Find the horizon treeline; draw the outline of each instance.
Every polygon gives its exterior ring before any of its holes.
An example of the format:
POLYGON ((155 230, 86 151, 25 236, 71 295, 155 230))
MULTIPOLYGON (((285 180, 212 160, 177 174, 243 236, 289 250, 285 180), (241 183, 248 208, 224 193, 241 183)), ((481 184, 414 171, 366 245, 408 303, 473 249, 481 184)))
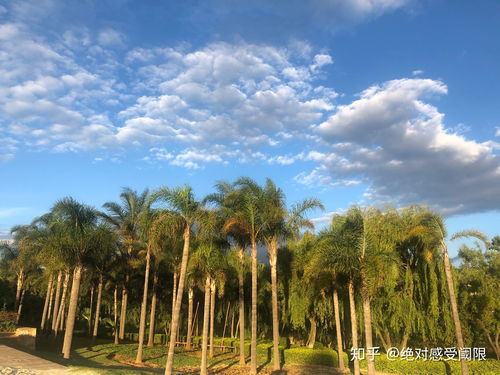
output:
MULTIPOLYGON (((158 334, 165 334, 167 358, 165 373, 172 374, 175 343, 181 342, 190 350, 195 337, 201 336, 201 374, 207 374, 207 358, 214 356, 215 337, 239 339, 239 364, 248 366, 251 374, 257 373, 257 344, 260 339, 272 339, 273 369, 280 370, 280 345, 302 345, 310 348, 331 347, 337 351, 339 368, 348 367, 343 355, 359 348, 381 347, 380 350, 433 347, 487 347, 491 356, 500 358, 500 236, 488 239, 481 231, 467 229, 448 237, 443 217, 425 207, 416 205, 399 209, 351 206, 345 213, 333 215, 329 225, 315 233, 310 214, 324 207, 318 199, 310 198, 288 205, 284 191, 268 179, 262 186, 250 178, 242 177, 233 182, 217 182, 213 193, 201 199, 197 198, 190 186, 167 187, 139 192, 124 187, 118 199, 95 208, 69 197, 58 200, 48 213, 36 218, 29 224, 12 227, 13 242, 0 245, 0 286, 2 310, 16 313, 17 323, 35 325, 47 334, 60 339, 63 358, 70 358, 73 334, 85 334, 95 337, 108 337, 117 344, 132 336, 138 343, 136 363, 142 363, 143 345, 156 345, 158 334), (450 259, 445 241, 466 237, 475 238, 473 247, 462 245, 456 258, 450 259), (262 263, 257 255, 264 250, 268 254, 262 263), (245 360, 250 345, 250 361, 245 360)), ((375 361, 368 360, 368 375, 375 374, 375 361)), ((461 374, 468 374, 467 361, 461 360, 461 374)), ((354 374, 359 374, 359 361, 353 359, 354 374)))

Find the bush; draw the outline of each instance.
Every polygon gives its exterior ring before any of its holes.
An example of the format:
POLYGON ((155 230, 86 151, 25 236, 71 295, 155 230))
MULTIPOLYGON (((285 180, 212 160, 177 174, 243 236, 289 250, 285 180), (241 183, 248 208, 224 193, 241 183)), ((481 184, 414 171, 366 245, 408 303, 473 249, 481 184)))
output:
MULTIPOLYGON (((410 361, 401 360, 391 361, 384 357, 386 356, 375 358, 375 363, 376 369, 381 371, 395 373, 402 375, 440 375, 444 374, 451 375, 461 375, 460 362, 458 361, 422 361, 424 360, 410 361)), ((485 361, 470 361, 468 364, 470 375, 496 375, 500 373, 500 361, 494 360, 489 360, 485 361)), ((361 367, 366 369, 366 361, 361 361, 361 367)))
POLYGON ((13 322, 12 321, 0 320, 0 332, 15 332, 17 327, 17 325, 13 322))
MULTIPOLYGON (((337 352, 331 349, 312 349, 301 347, 297 347, 284 350, 285 364, 290 364, 320 365, 332 367, 338 367, 338 357, 337 352)), ((344 361, 347 365, 348 358, 346 353, 344 353, 344 361)))

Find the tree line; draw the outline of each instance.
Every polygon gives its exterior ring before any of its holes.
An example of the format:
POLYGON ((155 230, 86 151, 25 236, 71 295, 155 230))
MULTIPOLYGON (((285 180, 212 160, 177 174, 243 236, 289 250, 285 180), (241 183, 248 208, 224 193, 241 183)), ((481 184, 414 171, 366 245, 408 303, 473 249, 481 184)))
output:
MULTIPOLYGON (((462 231, 449 239, 472 237, 478 241, 475 248, 462 247, 459 254, 461 262, 458 269, 452 265, 446 243, 447 234, 443 217, 425 207, 412 206, 401 209, 352 207, 344 213, 333 215, 329 226, 315 234, 313 222, 307 217, 315 210, 323 210, 322 202, 312 198, 288 206, 284 192, 268 178, 262 186, 247 177, 231 182, 217 182, 214 193, 199 201, 190 186, 160 188, 139 193, 124 187, 119 202, 108 202, 99 210, 68 197, 57 201, 48 213, 34 219, 32 223, 12 228, 13 244, 2 245, 1 276, 15 286, 12 307, 21 316, 26 291, 45 297, 40 313, 40 328, 56 336, 63 335, 62 355, 70 358, 75 325, 84 320, 94 339, 104 327, 111 327, 116 345, 125 338, 132 302, 138 315, 132 328, 138 332, 137 364, 142 363, 143 345, 153 346, 159 324, 169 333, 165 374, 172 374, 175 349, 181 332, 187 349, 191 349, 195 332, 201 317, 202 333, 200 374, 207 374, 207 358, 213 356, 216 319, 224 322, 223 337, 231 314, 231 336, 239 335, 239 364, 246 365, 244 340, 250 336, 250 374, 257 374, 257 342, 259 337, 272 337, 274 370, 280 370, 280 337, 313 348, 317 341, 337 349, 340 369, 347 367, 343 353, 359 347, 405 348, 409 345, 455 344, 457 348, 484 343, 499 357, 500 314, 499 289, 500 259, 500 236, 490 240, 479 231, 462 231), (266 250, 266 262, 257 256, 266 250)), ((375 361, 368 360, 368 374, 375 374, 375 361)), ((359 375, 359 360, 353 359, 354 374, 359 375)), ((467 362, 461 360, 462 374, 468 374, 467 362)))

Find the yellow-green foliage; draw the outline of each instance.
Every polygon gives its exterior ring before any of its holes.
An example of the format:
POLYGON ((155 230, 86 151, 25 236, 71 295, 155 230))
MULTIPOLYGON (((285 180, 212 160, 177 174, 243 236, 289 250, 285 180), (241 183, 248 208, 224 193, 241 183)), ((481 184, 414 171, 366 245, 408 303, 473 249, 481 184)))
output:
POLYGON ((16 324, 10 321, 0 320, 0 332, 15 332, 16 328, 17 328, 16 324))
MULTIPOLYGON (((292 364, 315 365, 320 365, 332 367, 338 367, 338 356, 336 351, 329 349, 312 349, 301 347, 297 347, 295 348, 291 348, 284 351, 285 364, 292 364)), ((348 359, 346 354, 344 353, 345 358, 343 362, 347 363, 348 359)))
MULTIPOLYGON (((382 356, 375 359, 376 370, 385 372, 396 373, 402 375, 441 375, 445 374, 450 375, 461 375, 460 362, 456 361, 424 361, 420 360, 416 361, 409 361, 399 360, 391 361, 382 356)), ((500 374, 500 361, 494 360, 489 360, 485 361, 470 361, 468 364, 470 375, 496 375, 500 374)), ((361 367, 366 369, 366 361, 361 361, 361 367)))

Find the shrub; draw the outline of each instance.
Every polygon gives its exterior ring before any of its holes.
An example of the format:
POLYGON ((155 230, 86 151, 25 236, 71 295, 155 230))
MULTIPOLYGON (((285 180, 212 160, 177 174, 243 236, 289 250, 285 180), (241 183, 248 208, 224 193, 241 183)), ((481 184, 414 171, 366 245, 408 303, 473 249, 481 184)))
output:
MULTIPOLYGON (((413 361, 409 361, 401 360, 391 361, 385 358, 385 356, 375 358, 375 363, 376 369, 381 371, 395 373, 402 375, 440 375, 444 374, 453 375, 461 375, 460 362, 458 361, 425 361, 421 360, 413 361)), ((470 361, 468 364, 470 375, 496 375, 500 373, 500 361, 494 360, 489 360, 485 361, 470 361)), ((366 369, 366 361, 361 361, 361 367, 366 369)))
POLYGON ((17 327, 17 325, 13 322, 12 321, 0 320, 0 332, 15 332, 17 327))

